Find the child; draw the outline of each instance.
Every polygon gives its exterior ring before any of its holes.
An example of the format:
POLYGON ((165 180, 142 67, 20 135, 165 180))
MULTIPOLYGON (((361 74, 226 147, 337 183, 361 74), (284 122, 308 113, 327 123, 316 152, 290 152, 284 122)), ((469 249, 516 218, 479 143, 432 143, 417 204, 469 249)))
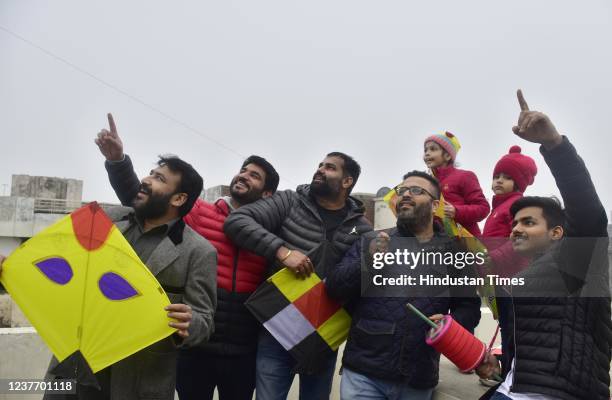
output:
MULTIPOLYGON (((492 189, 494 193, 491 213, 487 219, 483 231, 483 240, 488 249, 489 264, 495 274, 504 277, 511 277, 528 266, 528 260, 515 253, 509 238, 512 228, 512 218, 510 208, 514 202, 522 197, 527 186, 533 184, 537 169, 534 159, 521 154, 520 146, 512 146, 507 154, 502 157, 496 164, 493 172, 492 189)), ((501 332, 502 359, 510 352, 508 338, 511 329, 512 313, 512 305, 507 293, 502 292, 502 288, 497 288, 497 304, 499 315, 499 324, 501 332)), ((481 383, 487 387, 498 382, 480 379, 481 383)))
POLYGON ((474 236, 480 236, 480 230, 477 223, 485 218, 489 212, 490 207, 483 193, 476 176, 473 172, 455 168, 454 163, 457 153, 461 146, 456 136, 449 132, 432 135, 425 139, 424 146, 424 160, 427 166, 439 181, 445 201, 445 215, 453 219, 464 227, 474 236))
POLYGON ((487 238, 486 245, 489 251, 489 257, 496 267, 496 271, 501 276, 513 276, 522 269, 526 263, 517 258, 508 239, 512 229, 512 217, 510 213, 510 208, 515 201, 522 197, 526 187, 532 184, 537 173, 537 168, 533 159, 521 154, 520 146, 512 146, 507 154, 500 159, 495 166, 493 173, 492 189, 494 193, 492 204, 493 208, 485 223, 483 237, 487 238))

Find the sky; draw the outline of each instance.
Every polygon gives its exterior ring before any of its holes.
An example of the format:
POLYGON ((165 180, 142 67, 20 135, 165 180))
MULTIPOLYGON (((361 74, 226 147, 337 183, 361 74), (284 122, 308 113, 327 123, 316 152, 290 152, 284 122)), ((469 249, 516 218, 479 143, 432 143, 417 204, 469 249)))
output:
POLYGON ((531 108, 547 113, 562 134, 566 134, 585 160, 606 209, 612 209, 610 116, 612 112, 612 3, 608 1, 515 0, 503 3, 484 0, 419 2, 415 1, 312 0, 306 1, 269 0, 88 2, 1 0, 0 9, 0 195, 9 195, 12 173, 83 179, 83 199, 116 202, 103 165, 103 158, 93 141, 98 131, 107 127, 106 112, 112 112, 125 146, 141 177, 152 168, 158 154, 173 153, 192 163, 204 178, 205 187, 228 183, 250 153, 264 156, 279 170, 282 190, 310 181, 317 165, 329 151, 341 151, 352 155, 363 167, 355 192, 376 192, 380 187, 397 185, 406 171, 426 168, 422 160, 423 138, 446 129, 456 134, 462 145, 458 158, 461 167, 476 172, 486 197, 491 198, 491 174, 496 161, 515 143, 536 160, 539 172, 526 195, 559 195, 553 180, 535 144, 524 142, 510 131, 520 112, 515 93, 521 87, 531 108))

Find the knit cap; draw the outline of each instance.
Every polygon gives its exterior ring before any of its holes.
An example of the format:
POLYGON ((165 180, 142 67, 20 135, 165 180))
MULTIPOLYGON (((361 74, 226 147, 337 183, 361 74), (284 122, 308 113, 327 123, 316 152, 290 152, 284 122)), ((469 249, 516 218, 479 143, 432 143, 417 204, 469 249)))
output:
POLYGON ((450 132, 446 131, 447 132, 432 135, 426 138, 424 143, 431 141, 435 142, 443 148, 450 156, 453 162, 456 158, 457 153, 461 147, 461 146, 456 136, 450 132))
POLYGON ((509 150, 508 154, 504 155, 496 164, 493 172, 493 176, 503 173, 511 177, 520 192, 524 192, 527 186, 532 184, 537 173, 537 168, 535 162, 531 157, 521 154, 521 148, 515 144, 509 150))

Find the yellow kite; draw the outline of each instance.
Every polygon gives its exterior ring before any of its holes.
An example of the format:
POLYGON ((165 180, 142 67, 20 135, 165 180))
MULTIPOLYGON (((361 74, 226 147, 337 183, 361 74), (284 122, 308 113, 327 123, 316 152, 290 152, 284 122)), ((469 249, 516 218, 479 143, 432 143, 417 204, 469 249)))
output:
POLYGON ((3 284, 60 363, 69 357, 81 355, 94 373, 168 336, 177 330, 168 326, 169 319, 164 307, 171 303, 157 280, 140 259, 103 210, 94 202, 75 211, 39 233, 24 243, 5 260, 0 278, 3 284))

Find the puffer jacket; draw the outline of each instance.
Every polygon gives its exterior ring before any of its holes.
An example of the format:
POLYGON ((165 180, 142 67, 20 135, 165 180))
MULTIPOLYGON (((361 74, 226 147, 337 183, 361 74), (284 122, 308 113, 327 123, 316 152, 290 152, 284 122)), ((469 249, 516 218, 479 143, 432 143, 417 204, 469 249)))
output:
POLYGON ((524 195, 520 192, 512 192, 501 195, 495 195, 492 202, 493 206, 491 213, 487 219, 482 234, 482 240, 488 250, 488 253, 495 266, 495 273, 503 277, 512 277, 528 266, 528 259, 520 256, 514 252, 509 237, 512 230, 512 217, 510 211, 511 206, 524 195))
MULTIPOLYGON (((436 386, 439 378, 439 355, 434 348, 426 344, 425 338, 430 327, 405 306, 409 302, 426 315, 450 313, 454 319, 467 329, 473 330, 480 320, 480 300, 473 286, 442 287, 430 286, 415 286, 408 288, 411 297, 401 297, 400 293, 378 288, 374 291, 361 296, 363 277, 362 260, 368 260, 368 242, 377 235, 369 232, 351 248, 337 267, 330 272, 326 281, 327 292, 333 297, 346 303, 352 317, 351 326, 343 357, 343 366, 367 376, 404 383, 412 387, 423 389, 436 386)), ((396 228, 387 232, 391 238, 389 252, 408 250, 415 253, 422 251, 446 253, 460 251, 455 241, 447 237, 441 228, 436 226, 435 236, 430 242, 421 244, 409 233, 403 233, 396 228)), ((427 274, 443 276, 470 276, 471 267, 460 270, 452 266, 436 265, 420 265, 414 269, 415 276, 427 274)), ((409 272, 405 267, 400 266, 399 273, 409 272)), ((395 265, 386 265, 383 271, 388 271, 395 265)))
POLYGON ((455 220, 475 236, 480 236, 481 232, 477 223, 485 219, 489 212, 490 206, 483 193, 476 176, 472 171, 463 170, 450 166, 435 168, 432 172, 439 182, 445 201, 453 205, 456 210, 455 220))
MULTIPOLYGON (((325 227, 319 215, 314 199, 310 194, 309 185, 301 185, 295 191, 289 190, 281 191, 268 198, 241 207, 230 215, 226 220, 224 230, 227 236, 242 247, 268 259, 275 259, 276 252, 282 245, 309 255, 315 266, 315 271, 322 279, 326 277, 329 269, 334 267, 353 243, 362 234, 372 230, 371 224, 364 216, 363 204, 358 200, 349 196, 347 200, 348 214, 331 239, 326 239, 325 227)), ((269 271, 274 272, 280 268, 280 264, 276 263, 269 271)))
MULTIPOLYGON (((238 248, 223 233, 223 224, 230 212, 228 204, 222 198, 213 204, 198 199, 192 209, 184 219, 189 226, 209 241, 216 248, 218 255, 217 284, 217 306, 214 317, 214 331, 208 342, 189 350, 229 356, 251 354, 256 351, 257 335, 260 325, 244 306, 244 302, 263 280, 267 261, 262 257, 238 248)), ((140 183, 134 172, 131 160, 127 154, 122 162, 105 162, 111 184, 122 204, 128 205, 139 191, 140 183)))
POLYGON ((610 370, 612 339, 612 328, 609 285, 607 217, 584 163, 568 140, 564 136, 563 143, 551 150, 540 149, 554 177, 564 202, 567 224, 564 238, 545 253, 536 259, 517 277, 524 277, 525 285, 514 287, 512 291, 512 306, 514 313, 509 362, 513 357, 515 361, 514 379, 511 385, 511 392, 533 392, 557 397, 566 400, 608 400, 610 396, 610 370))
POLYGON ((223 231, 223 225, 225 220, 230 213, 230 208, 224 199, 218 199, 214 204, 198 199, 192 209, 184 218, 185 222, 198 233, 209 240, 217 250, 218 255, 217 290, 217 307, 215 315, 215 330, 209 341, 197 349, 203 351, 221 355, 241 355, 256 352, 257 336, 260 325, 243 304, 259 285, 263 281, 267 262, 264 258, 239 248, 230 241, 223 231))

